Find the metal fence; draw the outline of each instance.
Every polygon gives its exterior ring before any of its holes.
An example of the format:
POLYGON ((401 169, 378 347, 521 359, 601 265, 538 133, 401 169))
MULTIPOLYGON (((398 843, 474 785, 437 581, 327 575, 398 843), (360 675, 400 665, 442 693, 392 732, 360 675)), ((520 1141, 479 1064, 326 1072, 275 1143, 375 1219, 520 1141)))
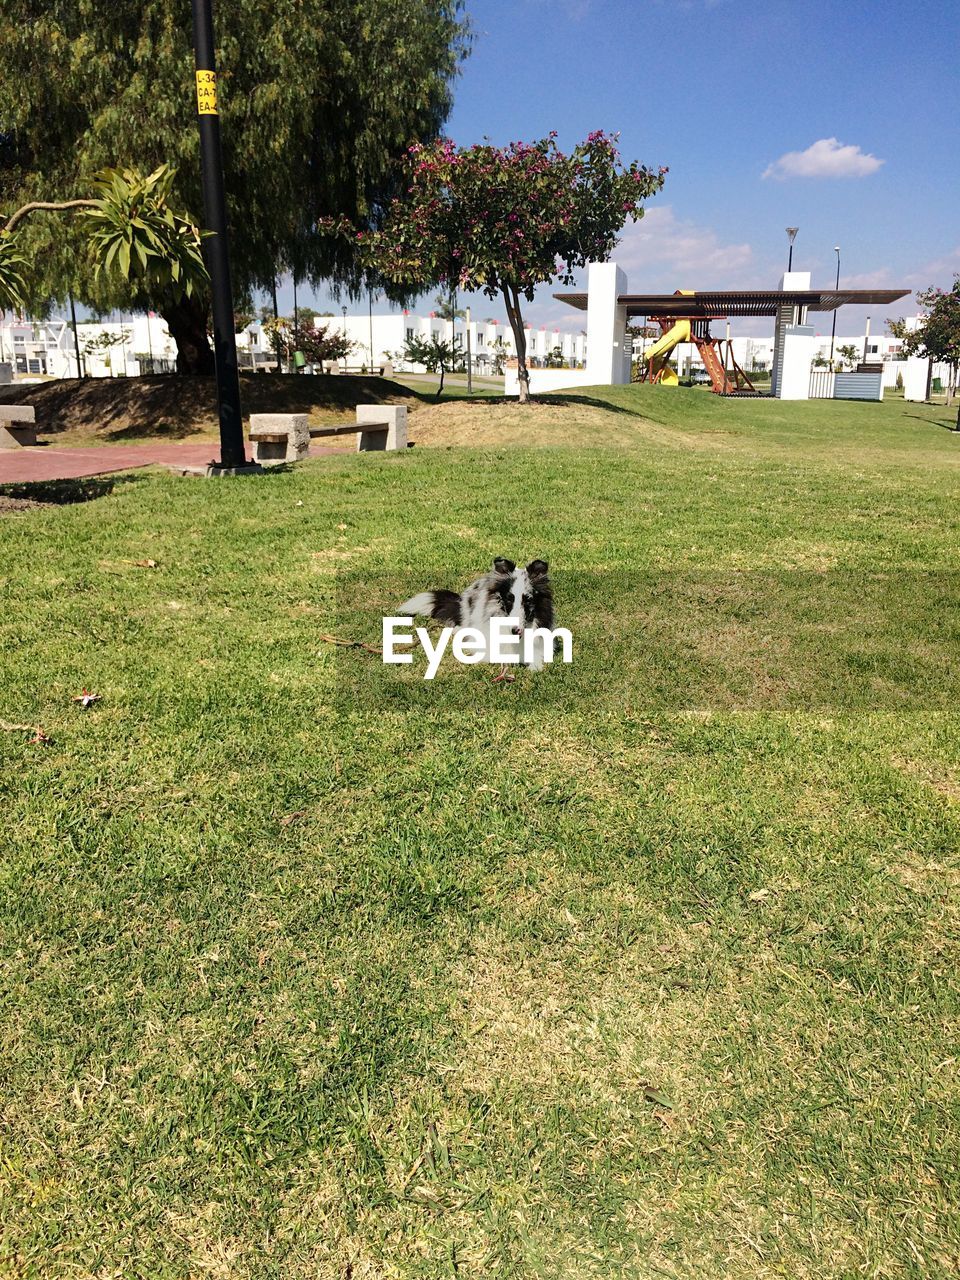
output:
POLYGON ((834 392, 835 375, 831 370, 815 368, 810 372, 809 399, 833 398, 834 392))

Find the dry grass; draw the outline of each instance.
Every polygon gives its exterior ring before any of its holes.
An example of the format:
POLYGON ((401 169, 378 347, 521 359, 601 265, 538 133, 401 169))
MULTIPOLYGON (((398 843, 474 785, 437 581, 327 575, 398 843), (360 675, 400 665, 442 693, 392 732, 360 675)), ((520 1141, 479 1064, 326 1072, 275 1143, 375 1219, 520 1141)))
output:
POLYGON ((420 446, 434 447, 577 446, 598 444, 625 447, 647 444, 682 450, 725 447, 713 437, 694 436, 656 423, 639 415, 610 408, 598 403, 573 397, 552 396, 522 407, 514 401, 483 400, 475 401, 460 400, 423 405, 410 420, 410 438, 420 446))

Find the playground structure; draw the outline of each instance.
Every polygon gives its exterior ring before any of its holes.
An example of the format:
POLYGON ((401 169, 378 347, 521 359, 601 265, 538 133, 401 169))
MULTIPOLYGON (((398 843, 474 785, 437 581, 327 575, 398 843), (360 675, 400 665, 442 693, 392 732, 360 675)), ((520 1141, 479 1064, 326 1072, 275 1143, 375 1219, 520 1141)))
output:
MULTIPOLYGON (((678 375, 669 362, 670 353, 679 345, 691 343, 696 346, 699 355, 710 378, 713 393, 727 396, 750 396, 759 394, 748 376, 735 359, 731 340, 715 338, 710 331, 711 320, 726 320, 724 315, 715 315, 693 320, 668 316, 656 316, 662 335, 658 341, 642 352, 640 381, 672 386, 679 385, 678 375)), ((695 296, 689 291, 679 290, 676 296, 683 297, 695 296)))
MULTIPOLYGON (((905 296, 910 290, 810 289, 810 272, 790 271, 784 275, 777 290, 678 291, 672 294, 629 294, 625 272, 614 262, 588 264, 588 291, 554 294, 556 299, 587 313, 587 362, 584 370, 531 370, 531 390, 536 393, 588 385, 622 385, 630 382, 633 352, 627 329, 631 319, 657 324, 662 336, 644 352, 645 380, 676 387, 679 379, 668 366, 669 353, 685 342, 694 344, 709 375, 714 393, 725 396, 760 395, 733 356, 732 343, 711 335, 710 324, 738 317, 774 320, 774 353, 769 394, 780 399, 803 400, 822 394, 810 372, 816 346, 816 330, 807 313, 830 313, 842 306, 886 306, 905 296)), ((832 379, 826 395, 838 398, 882 398, 881 374, 860 370, 832 379)))

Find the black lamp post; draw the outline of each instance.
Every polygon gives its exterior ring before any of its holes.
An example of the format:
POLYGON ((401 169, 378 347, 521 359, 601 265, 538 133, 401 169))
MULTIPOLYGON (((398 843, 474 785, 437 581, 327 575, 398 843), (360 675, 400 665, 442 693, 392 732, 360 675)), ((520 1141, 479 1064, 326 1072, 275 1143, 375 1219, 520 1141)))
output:
POLYGON ((234 311, 229 260, 228 229, 217 96, 217 83, 212 8, 212 0, 192 0, 198 121, 199 125, 203 194, 206 227, 212 234, 204 240, 204 250, 211 281, 215 357, 220 433, 220 469, 230 469, 249 465, 245 455, 235 334, 234 311))
MULTIPOLYGON (((836 323, 837 307, 835 306, 833 310, 831 334, 830 359, 830 369, 832 372, 834 365, 834 350, 836 323)), ((836 285, 835 287, 837 292, 839 291, 840 267, 840 246, 834 246, 834 250, 837 256, 836 285)))
POLYGON ((77 368, 77 376, 79 380, 85 376, 85 372, 82 365, 77 326, 77 321, 74 298, 71 290, 68 295, 70 308, 77 368))
POLYGON ((787 227, 786 232, 789 242, 788 265, 787 269, 788 273, 792 270, 792 263, 793 245, 799 230, 799 227, 787 227))

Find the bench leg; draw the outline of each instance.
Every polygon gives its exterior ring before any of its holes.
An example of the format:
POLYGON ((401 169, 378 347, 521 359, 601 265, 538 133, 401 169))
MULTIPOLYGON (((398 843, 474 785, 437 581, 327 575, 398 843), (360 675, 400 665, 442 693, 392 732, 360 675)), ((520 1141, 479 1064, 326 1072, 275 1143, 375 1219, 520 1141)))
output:
POLYGON ((267 465, 281 463, 287 460, 287 441, 254 441, 254 462, 267 465))
POLYGON ((388 442, 389 430, 385 425, 380 427, 369 426, 358 432, 357 451, 383 451, 390 447, 388 442))
POLYGON ((360 433, 358 441, 358 451, 369 449, 384 450, 405 450, 407 446, 407 410, 405 406, 357 406, 357 423, 360 433), (364 442, 369 435, 369 442, 364 442))
POLYGON ((37 442, 36 428, 32 426, 20 426, 9 424, 0 426, 0 449, 13 449, 28 446, 35 446, 37 442))
POLYGON ((292 430, 287 442, 286 453, 286 461, 291 462, 301 461, 308 457, 310 444, 309 428, 292 430))

